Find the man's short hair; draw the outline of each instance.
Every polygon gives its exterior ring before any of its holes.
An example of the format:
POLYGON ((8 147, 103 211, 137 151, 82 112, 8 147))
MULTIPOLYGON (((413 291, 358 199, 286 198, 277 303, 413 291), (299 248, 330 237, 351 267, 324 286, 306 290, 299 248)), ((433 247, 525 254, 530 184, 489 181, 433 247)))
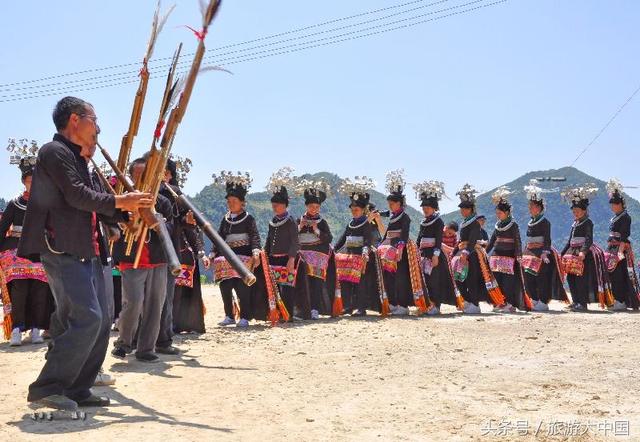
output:
POLYGON ((458 232, 459 228, 458 222, 452 221, 447 224, 447 226, 448 228, 456 232, 458 232))
POLYGON ((146 165, 147 161, 145 158, 136 158, 138 159, 134 159, 130 164, 128 170, 128 172, 130 176, 133 175, 133 170, 135 166, 140 164, 142 165, 146 165))
POLYGON ((67 96, 58 101, 52 113, 53 121, 57 131, 63 130, 66 128, 71 114, 84 115, 88 108, 93 106, 91 104, 81 99, 71 96, 67 96))

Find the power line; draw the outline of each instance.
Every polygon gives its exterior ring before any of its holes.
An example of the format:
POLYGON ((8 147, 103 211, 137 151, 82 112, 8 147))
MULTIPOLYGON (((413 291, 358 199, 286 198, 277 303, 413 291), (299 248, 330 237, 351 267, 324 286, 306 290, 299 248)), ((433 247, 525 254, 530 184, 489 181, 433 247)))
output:
POLYGON ((640 91, 640 85, 627 99, 618 109, 608 121, 595 136, 578 155, 575 159, 571 164, 570 167, 573 167, 582 156, 597 140, 603 133, 612 123, 620 114, 623 110, 633 99, 640 91))
MULTIPOLYGON (((416 4, 425 2, 427 0, 414 0, 412 1, 373 10, 366 11, 352 15, 338 18, 315 24, 306 26, 291 30, 231 44, 216 48, 209 49, 205 52, 213 52, 263 41, 309 30, 352 19, 375 14, 416 4)), ((93 68, 75 72, 65 73, 37 79, 21 81, 12 83, 0 84, 0 90, 10 86, 15 86, 34 83, 44 81, 71 76, 133 66, 139 66, 140 62, 132 62, 96 68, 93 68)), ((447 2, 448 0, 439 0, 422 7, 428 7, 447 2)), ((150 63, 164 61, 168 61, 172 59, 171 57, 153 59, 150 63)), ((187 53, 183 56, 191 56, 195 53, 187 53)))
MULTIPOLYGON (((267 58, 274 56, 298 52, 310 49, 358 39, 407 28, 453 16, 463 14, 487 7, 507 2, 509 0, 502 0, 477 5, 486 0, 475 0, 468 3, 392 22, 348 32, 337 35, 286 46, 258 51, 253 53, 220 59, 215 59, 207 65, 227 66, 267 58), (422 17, 459 8, 475 4, 477 6, 459 11, 410 23, 405 22, 422 17), (389 26, 399 23, 405 24, 389 28, 389 26), (373 32, 365 32, 370 30, 373 32)), ((0 102, 18 101, 55 95, 65 92, 71 92, 98 89, 119 85, 134 83, 138 81, 137 77, 125 77, 108 80, 100 80, 93 82, 88 82, 83 86, 74 86, 57 88, 41 91, 36 91, 0 96, 0 102)))

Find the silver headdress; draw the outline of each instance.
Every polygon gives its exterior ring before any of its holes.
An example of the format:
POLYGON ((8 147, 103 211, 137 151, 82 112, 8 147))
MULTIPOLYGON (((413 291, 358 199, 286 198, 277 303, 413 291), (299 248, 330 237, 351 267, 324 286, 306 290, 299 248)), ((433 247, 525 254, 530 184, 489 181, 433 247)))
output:
POLYGON ((476 196, 479 192, 471 185, 467 183, 455 194, 460 197, 461 204, 475 205, 476 201, 476 196))
POLYGON ((322 179, 315 181, 297 177, 293 185, 294 187, 294 192, 299 195, 304 196, 305 200, 305 204, 315 203, 318 204, 322 204, 330 193, 330 185, 326 180, 322 179))
POLYGON ((212 176, 213 180, 213 184, 218 187, 228 188, 229 186, 236 187, 241 187, 246 189, 250 188, 253 181, 249 171, 243 172, 239 171, 235 173, 231 171, 226 171, 222 170, 218 175, 214 174, 212 176))
POLYGON ((39 148, 37 143, 35 140, 21 139, 17 140, 14 138, 9 138, 7 149, 10 153, 10 164, 15 164, 19 166, 23 177, 32 173, 35 165, 39 148))
POLYGON ((529 201, 540 202, 541 204, 544 200, 542 195, 545 191, 540 187, 538 185, 539 181, 535 179, 530 179, 529 184, 524 186, 524 190, 526 194, 529 201))
POLYGON ((587 184, 579 186, 566 188, 561 192, 561 196, 573 207, 575 206, 579 207, 584 206, 585 210, 589 202, 589 198, 596 193, 599 189, 593 184, 587 184))
POLYGON ((609 203, 618 203, 625 204, 623 193, 622 193, 624 188, 618 179, 612 178, 607 182, 606 188, 609 198, 610 198, 609 203))
POLYGON ((353 180, 348 178, 343 179, 338 189, 339 192, 346 195, 362 194, 366 193, 375 188, 376 184, 374 180, 365 176, 355 176, 353 180))
POLYGON ((386 188, 389 194, 402 194, 404 190, 406 183, 404 176, 404 169, 398 169, 387 172, 386 177, 386 188))
POLYGON ((282 187, 286 188, 292 186, 294 182, 293 176, 292 175, 294 171, 293 167, 286 166, 281 168, 272 174, 267 184, 266 189, 272 193, 275 194, 281 191, 282 187))
POLYGON ((492 201, 494 205, 499 206, 511 206, 510 201, 509 203, 509 198, 512 193, 507 186, 502 186, 497 188, 492 195, 492 201))
POLYGON ((191 159, 187 157, 175 156, 172 153, 171 158, 175 163, 176 169, 176 176, 175 178, 177 182, 179 187, 183 187, 187 180, 190 171, 193 164, 191 159))
POLYGON ((414 183, 413 188, 416 193, 416 196, 418 199, 435 198, 439 201, 445 194, 444 187, 444 183, 440 181, 430 180, 415 184, 414 183))

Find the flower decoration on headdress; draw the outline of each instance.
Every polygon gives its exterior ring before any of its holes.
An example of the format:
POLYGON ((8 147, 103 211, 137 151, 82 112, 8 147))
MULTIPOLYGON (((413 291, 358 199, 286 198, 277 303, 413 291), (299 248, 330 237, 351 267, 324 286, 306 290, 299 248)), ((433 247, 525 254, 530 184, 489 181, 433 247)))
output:
POLYGON ((460 198, 461 202, 466 203, 475 204, 476 200, 476 196, 479 192, 471 185, 467 183, 455 194, 460 198))
POLYGON ((404 176, 404 169, 396 169, 398 170, 393 170, 386 173, 386 187, 387 191, 391 194, 402 194, 404 190, 406 183, 404 176))
POLYGON ((445 194, 444 187, 444 183, 440 181, 430 180, 415 184, 414 183, 413 188, 416 193, 416 197, 419 199, 435 198, 439 201, 445 194))
POLYGON ((266 187, 267 190, 274 194, 281 191, 282 187, 286 188, 291 187, 294 182, 293 176, 292 175, 294 171, 293 167, 286 166, 281 168, 272 174, 270 178, 266 187))
POLYGON ((585 201, 588 201, 590 197, 596 193, 599 189, 593 184, 584 184, 584 185, 572 187, 568 187, 561 192, 561 196, 564 197, 567 202, 572 205, 585 201))

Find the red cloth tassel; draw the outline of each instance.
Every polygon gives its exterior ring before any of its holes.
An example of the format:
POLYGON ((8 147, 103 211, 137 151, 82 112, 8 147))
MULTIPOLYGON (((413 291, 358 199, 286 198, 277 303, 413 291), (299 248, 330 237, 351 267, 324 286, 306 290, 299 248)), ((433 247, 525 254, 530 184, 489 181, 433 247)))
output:
POLYGON ((277 302, 278 307, 281 316, 284 321, 287 322, 290 320, 290 315, 283 301, 279 298, 277 302))
POLYGON ((342 302, 342 297, 341 297, 338 292, 334 298, 334 300, 332 310, 332 316, 334 317, 338 317, 342 315, 344 311, 343 300, 342 302))
POLYGON ((387 297, 384 297, 383 299, 381 311, 381 315, 384 317, 387 317, 390 313, 390 306, 389 301, 387 297))
POLYGON ((524 299, 524 302, 527 309, 528 310, 532 310, 533 308, 533 304, 532 300, 526 291, 523 295, 524 299))
POLYGON ((500 288, 498 287, 494 287, 496 288, 489 289, 488 292, 490 299, 491 297, 492 303, 496 306, 500 306, 504 305, 506 301, 504 296, 500 288))
POLYGON ((182 25, 192 31, 199 41, 202 42, 205 38, 207 34, 207 30, 205 29, 201 30, 203 31, 198 31, 191 27, 187 25, 182 25))
POLYGON ((425 298, 422 294, 414 302, 416 306, 421 313, 426 313, 428 309, 427 306, 425 298))

